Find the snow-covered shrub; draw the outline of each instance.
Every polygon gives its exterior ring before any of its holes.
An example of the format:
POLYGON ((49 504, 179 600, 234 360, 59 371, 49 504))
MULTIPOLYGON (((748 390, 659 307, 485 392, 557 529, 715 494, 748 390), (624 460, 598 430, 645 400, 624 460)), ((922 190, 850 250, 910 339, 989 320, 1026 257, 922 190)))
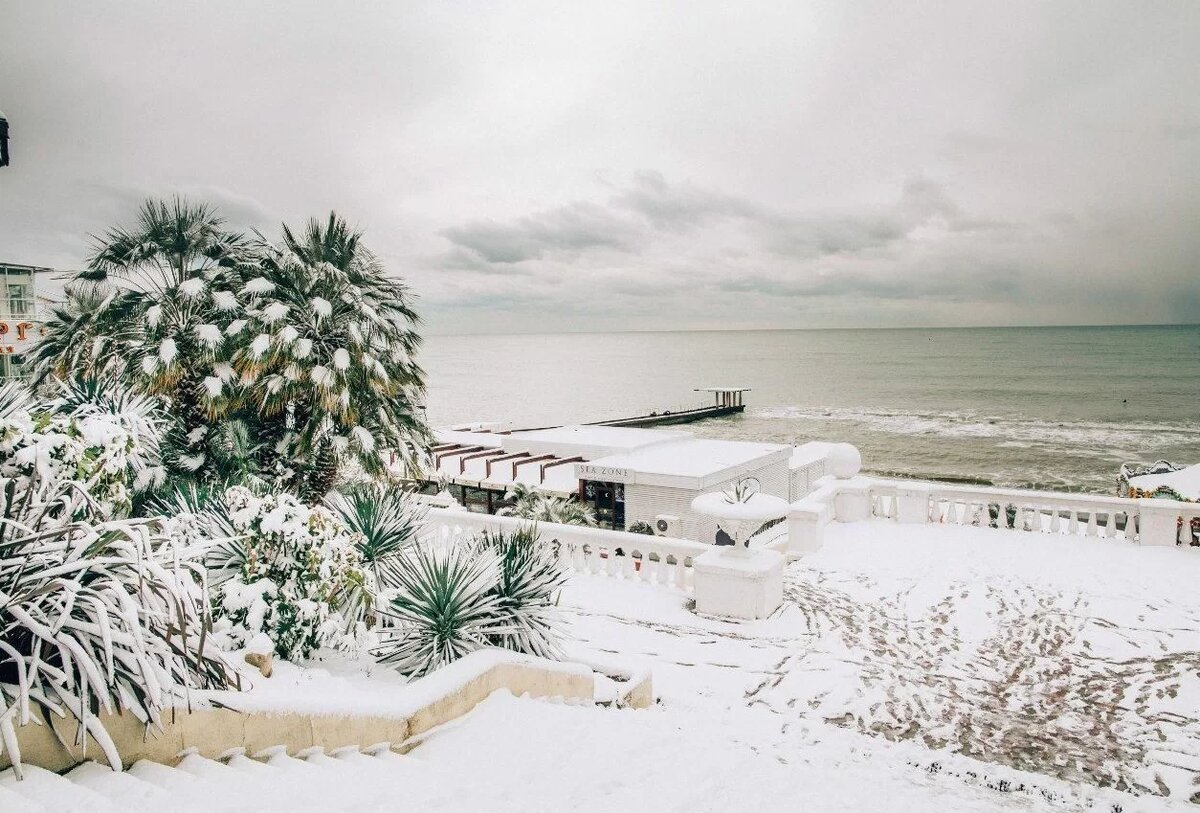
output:
POLYGON ((344 527, 334 514, 322 507, 309 507, 287 494, 258 497, 243 487, 232 487, 224 495, 229 525, 236 537, 225 550, 228 561, 212 563, 214 568, 234 572, 215 588, 214 613, 228 621, 229 630, 236 643, 244 644, 260 633, 268 635, 281 659, 300 660, 322 647, 354 648, 367 632, 362 619, 374 602, 374 582, 358 551, 359 538, 344 527))
POLYGON ((499 611, 501 601, 496 590, 501 565, 495 553, 468 543, 439 547, 424 544, 414 546, 398 560, 396 592, 384 613, 391 626, 384 628, 377 654, 380 662, 393 665, 401 673, 417 677, 427 674, 476 650, 490 645, 493 638, 503 632, 499 611))
POLYGON ((133 494, 160 483, 164 474, 157 462, 161 427, 155 402, 118 386, 76 382, 63 385, 59 398, 39 404, 16 383, 6 384, 0 399, 6 406, 0 414, 0 483, 6 485, 0 497, 0 517, 56 501, 60 507, 45 516, 56 516, 64 522, 87 515, 105 519, 128 515, 133 494), (64 481, 76 484, 75 489, 63 489, 64 481))
POLYGON ((494 591, 498 597, 497 617, 501 621, 500 629, 491 639, 492 645, 524 653, 550 658, 559 658, 561 634, 555 625, 554 611, 560 589, 567 579, 555 552, 550 546, 540 544, 536 527, 527 526, 513 532, 483 532, 476 540, 482 551, 491 551, 499 557, 500 565, 499 578, 494 591))
POLYGON ((354 485, 342 493, 332 493, 325 502, 350 531, 358 535, 358 549, 364 563, 371 571, 380 592, 394 587, 397 581, 396 570, 397 562, 405 548, 414 543, 426 516, 426 508, 414 499, 412 492, 383 483, 354 485))
POLYGON ((121 769, 121 760, 96 711, 129 713, 148 725, 159 724, 162 710, 191 686, 221 688, 234 679, 212 646, 204 644, 210 624, 204 569, 197 552, 171 540, 161 520, 58 521, 46 507, 74 499, 76 485, 62 480, 63 494, 52 494, 41 508, 26 502, 0 521, 0 753, 6 750, 20 774, 20 755, 14 729, 53 714, 70 716, 79 722, 79 742, 90 733, 115 769, 121 769))
POLYGON ((481 647, 495 646, 544 657, 558 658, 560 637, 554 625, 553 609, 565 577, 551 548, 540 546, 536 528, 525 528, 513 533, 485 533, 475 538, 453 541, 447 546, 420 544, 409 547, 397 560, 397 590, 384 613, 391 626, 382 632, 383 640, 377 652, 382 662, 392 664, 403 673, 420 677, 481 647))

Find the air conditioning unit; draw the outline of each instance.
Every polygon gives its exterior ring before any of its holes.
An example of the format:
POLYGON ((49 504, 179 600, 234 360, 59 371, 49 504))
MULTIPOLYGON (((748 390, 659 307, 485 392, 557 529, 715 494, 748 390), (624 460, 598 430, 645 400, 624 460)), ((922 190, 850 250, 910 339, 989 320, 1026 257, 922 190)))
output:
POLYGON ((674 515, 664 515, 657 515, 654 525, 656 535, 671 537, 679 537, 681 532, 681 521, 679 517, 674 515))

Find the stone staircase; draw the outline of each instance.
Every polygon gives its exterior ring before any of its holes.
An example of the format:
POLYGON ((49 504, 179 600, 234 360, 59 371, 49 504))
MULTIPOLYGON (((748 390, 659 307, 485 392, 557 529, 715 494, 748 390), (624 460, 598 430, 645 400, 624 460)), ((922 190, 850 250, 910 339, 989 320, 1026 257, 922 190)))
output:
POLYGON ((17 780, 11 769, 0 772, 0 811, 7 813, 113 813, 213 811, 236 805, 238 809, 262 811, 292 809, 296 799, 307 796, 309 800, 335 785, 342 802, 371 805, 371 799, 403 799, 405 778, 409 773, 400 767, 411 759, 393 752, 387 742, 366 749, 342 748, 328 754, 318 747, 290 757, 282 746, 248 756, 239 748, 216 760, 189 753, 174 768, 143 759, 122 773, 95 762, 86 762, 62 775, 33 766, 26 766, 24 780, 17 780))

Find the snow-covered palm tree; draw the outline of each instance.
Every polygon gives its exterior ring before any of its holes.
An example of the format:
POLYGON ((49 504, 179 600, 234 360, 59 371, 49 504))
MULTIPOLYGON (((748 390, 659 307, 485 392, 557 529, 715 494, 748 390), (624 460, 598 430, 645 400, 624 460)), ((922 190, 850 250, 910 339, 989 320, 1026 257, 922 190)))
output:
POLYGON ((242 235, 225 229, 225 220, 211 207, 177 198, 171 201, 146 201, 132 227, 115 227, 99 238, 86 268, 67 283, 67 303, 53 309, 35 354, 40 376, 116 378, 163 401, 176 424, 177 467, 196 473, 212 465, 204 446, 213 419, 230 408, 236 386, 229 358, 235 343, 230 337, 240 309, 241 267, 254 261, 252 246, 242 235))
POLYGON ((420 406, 425 377, 414 356, 421 340, 416 328, 419 322, 404 284, 387 274, 381 262, 362 243, 361 234, 334 213, 325 221, 312 220, 298 233, 284 226, 281 244, 260 246, 262 275, 247 279, 243 288, 247 303, 246 339, 234 355, 233 364, 247 386, 247 398, 269 426, 285 484, 305 499, 319 499, 333 487, 341 461, 349 457, 373 475, 384 472, 383 455, 394 451, 412 466, 428 446, 429 435, 420 406))

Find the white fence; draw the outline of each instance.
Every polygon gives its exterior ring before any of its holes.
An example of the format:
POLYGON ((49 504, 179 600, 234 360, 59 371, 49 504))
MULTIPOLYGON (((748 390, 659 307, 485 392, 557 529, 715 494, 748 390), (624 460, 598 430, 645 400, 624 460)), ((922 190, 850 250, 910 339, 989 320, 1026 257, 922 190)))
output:
POLYGON ((842 509, 830 512, 830 517, 846 522, 871 517, 908 523, 937 523, 1122 540, 1154 545, 1196 544, 1200 520, 1200 504, 1158 499, 1135 499, 1053 492, 961 486, 869 478, 855 478, 846 482, 829 481, 814 495, 842 509), (855 507, 855 501, 861 501, 862 508, 855 507))
MULTIPOLYGON (((929 490, 929 522, 1122 539, 1137 540, 1136 522, 1140 508, 1137 500, 1053 492, 1010 490, 980 487, 945 486, 933 484, 929 490)), ((871 488, 872 515, 879 518, 897 519, 899 484, 880 481, 871 488)))
MULTIPOLYGON (((709 550, 712 546, 695 541, 552 523, 537 523, 542 544, 555 545, 560 559, 571 569, 579 573, 600 574, 665 586, 684 591, 692 590, 692 558, 709 550)), ((462 533, 474 533, 485 530, 511 532, 529 524, 527 520, 451 509, 431 508, 427 514, 426 535, 462 533)), ((778 545, 787 544, 785 536, 774 541, 778 545)))

